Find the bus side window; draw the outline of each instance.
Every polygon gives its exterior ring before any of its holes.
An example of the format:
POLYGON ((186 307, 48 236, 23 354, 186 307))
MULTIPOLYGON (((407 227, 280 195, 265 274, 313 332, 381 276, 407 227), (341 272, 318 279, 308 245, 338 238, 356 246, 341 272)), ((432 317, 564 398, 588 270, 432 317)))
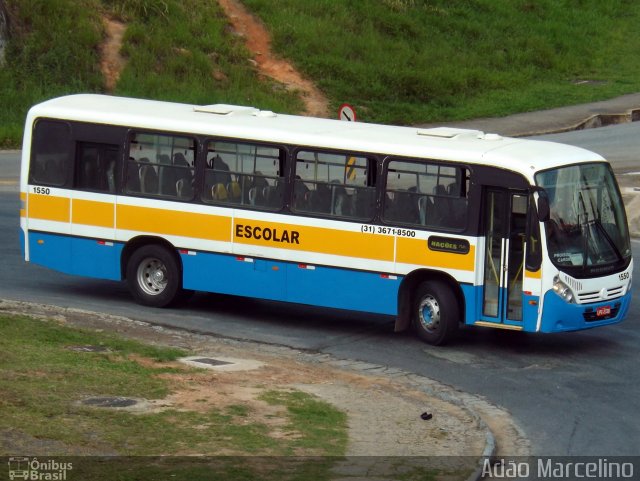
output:
POLYGON ((155 134, 136 132, 131 135, 129 142, 129 155, 126 172, 126 192, 185 201, 193 200, 194 191, 194 162, 196 155, 196 143, 194 138, 165 134, 155 134))
POLYGON ((33 133, 32 150, 30 165, 29 182, 33 184, 37 184, 62 187, 66 184, 72 156, 71 128, 68 123, 46 120, 38 120, 35 125, 33 133))
POLYGON ((361 155, 346 153, 311 151, 302 150, 297 153, 296 158, 294 185, 293 210, 299 212, 325 215, 360 220, 368 220, 373 217, 375 210, 375 186, 371 184, 375 178, 370 169, 375 169, 375 160, 361 155))
POLYGON ((231 204, 266 210, 279 210, 283 208, 284 202, 285 181, 284 176, 284 164, 286 157, 286 150, 273 146, 226 141, 217 141, 211 140, 206 143, 206 160, 204 186, 202 196, 203 201, 209 203, 220 203, 231 204))
POLYGON ((427 162, 400 161, 392 160, 387 166, 386 187, 382 217, 387 222, 420 226, 446 230, 458 230, 466 226, 467 216, 467 209, 468 171, 463 168, 427 162))

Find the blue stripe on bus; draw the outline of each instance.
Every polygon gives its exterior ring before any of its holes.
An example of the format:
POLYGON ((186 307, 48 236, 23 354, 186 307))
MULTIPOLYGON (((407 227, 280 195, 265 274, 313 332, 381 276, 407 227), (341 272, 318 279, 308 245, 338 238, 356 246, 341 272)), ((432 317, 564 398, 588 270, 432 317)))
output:
POLYGON ((384 277, 380 274, 339 268, 315 266, 286 262, 238 257, 221 254, 197 252, 196 256, 181 253, 184 273, 183 286, 190 289, 329 307, 393 315, 397 314, 397 296, 402 276, 390 276, 384 277))
POLYGON ((114 242, 105 244, 96 239, 92 239, 36 232, 29 232, 30 262, 54 269, 68 274, 112 280, 121 280, 120 261, 123 244, 114 242))

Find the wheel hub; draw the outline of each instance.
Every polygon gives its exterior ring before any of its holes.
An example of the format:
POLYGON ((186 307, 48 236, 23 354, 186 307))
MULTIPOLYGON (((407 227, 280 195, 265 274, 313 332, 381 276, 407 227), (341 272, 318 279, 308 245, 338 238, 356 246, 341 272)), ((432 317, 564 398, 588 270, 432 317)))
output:
POLYGON ((419 306, 419 320, 424 329, 430 331, 434 331, 438 329, 440 324, 440 307, 438 301, 433 296, 427 295, 422 300, 419 306))
POLYGON ((139 264, 137 272, 137 280, 140 287, 146 294, 153 295, 161 294, 166 288, 168 280, 167 278, 166 267, 158 258, 148 258, 139 264))

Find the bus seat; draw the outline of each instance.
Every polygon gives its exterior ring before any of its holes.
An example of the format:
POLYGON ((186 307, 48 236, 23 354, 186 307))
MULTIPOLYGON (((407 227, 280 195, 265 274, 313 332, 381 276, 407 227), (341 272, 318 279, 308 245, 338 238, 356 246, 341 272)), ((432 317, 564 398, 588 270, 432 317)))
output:
POLYGON ((293 208, 296 210, 308 210, 308 196, 309 190, 298 174, 294 182, 294 189, 293 208))
POLYGON ((283 203, 284 191, 284 182, 280 180, 276 180, 276 185, 270 188, 269 197, 267 198, 267 202, 270 207, 281 207, 283 203))
POLYGON ((159 167, 160 173, 160 179, 161 193, 165 195, 173 196, 177 195, 176 189, 177 173, 175 167, 159 167))
POLYGON ((418 206, 420 225, 426 225, 427 213, 431 204, 432 204, 431 200, 426 196, 422 196, 418 198, 418 206))
POLYGON ((316 190, 310 191, 309 202, 309 209, 314 212, 325 213, 330 213, 331 205, 331 192, 328 186, 322 183, 316 184, 316 190))
POLYGON ((395 196, 393 208, 392 220, 396 220, 402 222, 415 224, 419 223, 420 216, 419 215, 417 202, 415 202, 415 197, 411 191, 401 191, 395 192, 395 196))
POLYGON ((352 216, 352 211, 351 198, 345 193, 340 193, 336 195, 335 200, 333 212, 335 215, 342 216, 352 216))
POLYGON ((132 192, 140 192, 140 178, 138 165, 132 162, 132 159, 129 160, 127 171, 127 180, 126 187, 127 191, 132 192))
POLYGON ((190 168, 191 167, 185 157, 182 153, 179 152, 174 154, 173 161, 173 165, 190 168))
POLYGON ((182 199, 190 199, 193 195, 193 188, 191 184, 191 181, 185 178, 182 178, 176 181, 176 192, 178 197, 182 199))
POLYGON ((152 165, 143 165, 140 169, 140 177, 141 193, 150 193, 154 194, 158 193, 158 176, 155 169, 152 165))
POLYGON ((454 182, 447 186, 447 193, 449 196, 456 197, 460 197, 460 187, 458 183, 454 182))
POLYGON ((212 188, 212 199, 220 201, 227 201, 228 199, 228 193, 226 188, 224 184, 220 183, 216 183, 212 188))
POLYGON ((237 181, 233 181, 229 183, 228 183, 226 187, 229 197, 232 202, 238 202, 240 201, 242 197, 242 193, 240 185, 237 181))

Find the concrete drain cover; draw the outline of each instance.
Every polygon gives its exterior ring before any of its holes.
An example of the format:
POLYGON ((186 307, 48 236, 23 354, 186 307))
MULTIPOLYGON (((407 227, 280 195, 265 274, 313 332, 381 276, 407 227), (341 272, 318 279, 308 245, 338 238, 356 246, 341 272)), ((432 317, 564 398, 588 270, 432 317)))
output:
POLYGON ((219 356, 212 357, 208 357, 202 356, 192 356, 179 359, 179 361, 185 364, 202 369, 209 369, 224 372, 244 371, 256 369, 264 366, 264 363, 256 360, 248 359, 242 359, 219 356))
POLYGON ((120 397, 95 397, 93 398, 89 398, 83 401, 82 400, 82 404, 91 406, 95 407, 112 408, 119 408, 130 407, 135 405, 139 402, 135 399, 120 397))
POLYGON ((70 350, 78 352, 105 352, 109 350, 108 348, 104 346, 88 345, 72 345, 65 347, 69 350, 70 350))
POLYGON ((233 362, 225 361, 217 359, 211 358, 197 358, 191 360, 192 362, 197 363, 206 364, 212 366, 221 366, 234 364, 233 362))

